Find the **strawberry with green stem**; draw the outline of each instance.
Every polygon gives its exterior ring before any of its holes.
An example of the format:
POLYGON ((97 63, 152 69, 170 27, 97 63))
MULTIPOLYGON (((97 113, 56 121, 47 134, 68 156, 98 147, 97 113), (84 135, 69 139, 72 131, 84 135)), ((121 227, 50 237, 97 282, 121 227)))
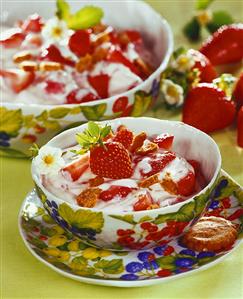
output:
POLYGON ((74 152, 78 154, 83 154, 90 151, 90 167, 92 172, 98 176, 108 178, 115 179, 130 178, 133 172, 130 158, 129 153, 126 149, 121 143, 109 140, 104 141, 106 137, 110 134, 111 130, 111 126, 100 127, 97 123, 90 121, 87 126, 87 129, 82 133, 76 135, 77 142, 82 146, 81 150, 74 152))

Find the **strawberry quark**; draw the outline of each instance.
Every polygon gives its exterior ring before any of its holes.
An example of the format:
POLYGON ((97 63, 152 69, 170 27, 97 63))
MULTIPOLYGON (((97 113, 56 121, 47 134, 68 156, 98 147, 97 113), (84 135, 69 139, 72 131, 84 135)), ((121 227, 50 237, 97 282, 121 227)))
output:
POLYGON ((141 83, 150 75, 155 68, 156 64, 153 60, 153 56, 148 50, 140 33, 134 30, 127 30, 119 31, 110 26, 99 24, 89 29, 75 31, 68 29, 64 21, 53 18, 45 20, 36 14, 29 16, 25 21, 21 21, 13 28, 7 28, 2 32, 0 40, 1 52, 0 87, 3 101, 33 104, 77 104, 106 98, 129 90, 141 83))
MULTIPOLYGON (((59 171, 53 174, 41 176, 42 183, 47 190, 56 196, 70 203, 76 203, 81 206, 110 212, 133 211, 149 210, 172 205, 185 200, 198 192, 205 187, 206 183, 200 170, 200 165, 197 161, 193 160, 188 161, 171 150, 174 136, 167 134, 162 134, 158 136, 145 136, 137 148, 134 147, 134 140, 144 133, 134 136, 131 144, 128 149, 131 161, 132 172, 130 177, 115 179, 100 177, 93 173, 90 167, 91 163, 90 159, 91 155, 89 151, 83 155, 79 156, 72 152, 81 148, 78 146, 64 149, 62 156, 65 162, 65 166, 59 171)), ((105 142, 113 142, 116 138, 117 133, 105 142)))

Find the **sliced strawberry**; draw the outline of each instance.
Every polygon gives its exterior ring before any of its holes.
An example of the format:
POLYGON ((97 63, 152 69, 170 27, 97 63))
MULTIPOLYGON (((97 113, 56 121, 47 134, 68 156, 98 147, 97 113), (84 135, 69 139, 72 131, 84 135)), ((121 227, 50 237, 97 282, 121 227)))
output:
POLYGON ((186 98, 185 103, 183 109, 183 122, 193 126, 207 133, 222 129, 228 126, 233 122, 235 115, 236 110, 234 102, 229 100, 224 91, 215 87, 213 84, 205 83, 200 83, 194 88, 190 90, 186 98))
POLYGON ((177 183, 178 190, 178 194, 184 196, 188 196, 190 195, 194 192, 195 188, 195 182, 196 182, 195 178, 195 174, 191 171, 189 171, 187 175, 178 182, 177 183))
POLYGON ((113 185, 107 190, 101 192, 99 198, 104 201, 108 201, 112 200, 115 196, 122 198, 126 197, 129 193, 131 193, 133 189, 125 186, 121 186, 113 185))
POLYGON ((103 74, 95 76, 90 76, 89 75, 88 80, 91 85, 96 91, 101 99, 104 99, 108 97, 109 95, 108 88, 109 90, 109 85, 110 77, 106 74, 103 74))
POLYGON ((174 136, 167 133, 164 133, 159 135, 153 140, 154 144, 155 142, 159 147, 160 148, 167 150, 170 150, 172 146, 173 142, 174 136))
POLYGON ((81 158, 76 161, 72 162, 68 165, 63 168, 63 170, 69 172, 73 180, 74 181, 78 180, 84 172, 88 169, 89 165, 89 155, 87 154, 85 154, 81 156, 81 158))
POLYGON ((21 27, 24 32, 28 33, 30 32, 37 33, 41 32, 42 27, 44 23, 43 22, 42 18, 37 14, 32 14, 34 15, 30 15, 23 23, 21 27))
POLYGON ((130 41, 130 42, 135 43, 142 42, 142 38, 140 32, 135 30, 125 30, 124 32, 126 33, 130 41))
POLYGON ((233 95, 236 101, 238 107, 241 108, 239 107, 243 106, 243 74, 242 72, 237 82, 236 86, 234 90, 233 95))
POLYGON ((15 93, 18 93, 25 89, 30 85, 32 84, 35 78, 35 74, 32 72, 26 72, 20 69, 13 69, 9 70, 0 70, 0 76, 2 76, 4 78, 11 88, 15 93))
POLYGON ((60 50, 54 45, 51 45, 49 46, 43 50, 39 58, 41 60, 45 60, 55 62, 59 62, 59 63, 68 65, 74 67, 75 65, 74 61, 71 60, 71 59, 63 57, 60 50))
POLYGON ((146 210, 153 204, 153 200, 149 192, 147 192, 146 195, 140 195, 138 200, 133 206, 133 210, 135 211, 139 211, 146 210))
POLYGON ((69 41, 68 45, 71 51, 79 57, 84 56, 88 53, 90 53, 91 49, 90 30, 78 30, 74 32, 70 38, 69 41))
POLYGON ((204 42, 200 50, 200 52, 206 56, 210 60, 213 65, 219 65, 240 62, 243 58, 243 24, 234 24, 230 25, 225 25, 221 27, 210 37, 204 42))
POLYGON ((145 173, 141 172, 141 173, 144 177, 148 177, 160 172, 161 171, 172 161, 176 158, 176 155, 174 153, 170 152, 166 152, 162 154, 156 154, 156 155, 154 158, 152 155, 152 161, 151 159, 150 164, 152 168, 152 170, 147 173, 145 173))
POLYGON ((207 57, 198 51, 193 49, 191 49, 187 52, 192 55, 195 61, 195 63, 193 67, 193 69, 195 68, 199 69, 200 73, 200 81, 203 82, 210 82, 217 77, 217 73, 214 67, 211 63, 207 57))
POLYGON ((26 39, 28 43, 37 48, 38 47, 40 47, 43 43, 42 37, 38 34, 30 34, 32 35, 27 35, 26 39))
POLYGON ((201 165, 198 161, 194 160, 188 160, 187 162, 193 167, 195 172, 199 171, 201 169, 201 165))
POLYGON ((81 103, 94 101, 98 99, 98 97, 94 94, 90 92, 84 95, 85 96, 81 95, 80 97, 79 93, 80 89, 76 89, 72 91, 67 95, 66 100, 68 104, 77 104, 81 103))
POLYGON ((64 93, 64 91, 65 85, 63 83, 57 82, 51 80, 47 80, 46 83, 45 91, 49 94, 64 93))
POLYGON ((0 45, 1 45, 5 48, 17 48, 21 45, 25 38, 25 34, 22 33, 21 29, 17 28, 15 28, 13 29, 5 30, 0 39, 0 45))
POLYGON ((242 106, 238 113, 237 122, 237 140, 238 146, 242 147, 243 149, 243 106, 242 106))
POLYGON ((139 75, 139 71, 134 64, 123 55, 121 51, 117 50, 115 50, 108 54, 107 61, 112 62, 119 63, 124 65, 129 68, 132 72, 138 75, 139 75))

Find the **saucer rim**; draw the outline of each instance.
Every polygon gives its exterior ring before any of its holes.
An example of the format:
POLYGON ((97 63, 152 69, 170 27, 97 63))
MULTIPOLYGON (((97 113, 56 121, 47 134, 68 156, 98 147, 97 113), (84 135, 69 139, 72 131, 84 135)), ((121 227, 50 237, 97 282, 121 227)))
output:
MULTIPOLYGON (((140 287, 158 284, 174 280, 183 277, 191 275, 198 272, 206 270, 209 268, 214 266, 222 261, 229 255, 235 251, 240 245, 242 243, 242 239, 238 239, 236 244, 231 250, 220 257, 204 265, 200 266, 196 269, 195 269, 175 275, 167 277, 156 278, 152 279, 147 279, 132 281, 106 279, 90 278, 69 273, 63 270, 56 267, 39 256, 32 248, 29 243, 26 239, 24 231, 22 227, 21 220, 23 214, 23 210, 26 204, 27 199, 33 191, 33 196, 36 196, 36 190, 34 189, 28 193, 25 198, 21 206, 18 216, 18 229, 21 237, 25 245, 30 253, 35 257, 42 263, 56 272, 64 276, 80 282, 97 285, 109 286, 118 287, 140 287)), ((222 174, 226 174, 223 170, 222 174)), ((228 174, 227 176, 231 178, 228 174)))

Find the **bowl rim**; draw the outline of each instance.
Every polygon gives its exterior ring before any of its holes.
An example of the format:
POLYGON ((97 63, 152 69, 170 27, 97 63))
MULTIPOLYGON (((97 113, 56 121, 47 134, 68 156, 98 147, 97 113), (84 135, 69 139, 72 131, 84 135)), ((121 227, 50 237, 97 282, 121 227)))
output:
POLYGON ((71 108, 79 106, 91 106, 104 103, 111 102, 116 99, 122 97, 128 97, 133 94, 140 90, 144 90, 146 86, 149 81, 153 81, 160 75, 167 65, 173 51, 174 45, 173 33, 171 27, 166 19, 148 4, 144 2, 140 1, 136 1, 136 5, 140 5, 144 6, 144 9, 149 9, 153 12, 156 17, 160 19, 160 23, 161 27, 164 27, 167 34, 168 39, 167 48, 163 59, 160 64, 154 72, 147 78, 139 84, 133 88, 129 90, 112 96, 104 99, 96 100, 91 102, 76 104, 56 104, 52 105, 50 104, 46 105, 33 103, 34 104, 21 103, 3 102, 3 105, 9 107, 17 107, 21 108, 27 106, 33 108, 44 108, 48 110, 53 108, 60 107, 71 108))
MULTIPOLYGON (((215 148, 215 152, 217 156, 217 165, 212 178, 208 184, 199 192, 193 195, 187 199, 181 202, 156 209, 149 210, 135 211, 116 211, 112 212, 108 210, 104 210, 95 208, 88 208, 79 206, 75 202, 71 203, 60 198, 50 192, 41 184, 40 180, 35 173, 34 165, 33 160, 31 166, 31 174, 33 180, 46 196, 53 199, 58 202, 65 203, 72 207, 75 210, 81 209, 82 210, 87 210, 97 212, 102 212, 103 215, 125 215, 129 214, 140 215, 146 214, 147 215, 155 213, 158 214, 162 212, 162 214, 170 213, 173 209, 177 208, 176 212, 184 205, 194 200, 194 198, 200 196, 213 186, 214 182, 216 181, 221 169, 222 159, 219 148, 217 144, 212 137, 200 130, 182 122, 178 121, 165 120, 149 117, 142 117, 138 118, 132 117, 123 117, 110 120, 106 120, 97 122, 100 123, 105 123, 122 121, 127 120, 147 120, 160 123, 164 123, 169 124, 173 123, 177 126, 184 126, 187 130, 195 132, 208 139, 215 148)), ((54 140, 60 138, 60 136, 69 133, 73 132, 82 127, 86 126, 86 123, 79 126, 72 128, 61 133, 56 136, 49 141, 46 145, 50 145, 54 140)))

